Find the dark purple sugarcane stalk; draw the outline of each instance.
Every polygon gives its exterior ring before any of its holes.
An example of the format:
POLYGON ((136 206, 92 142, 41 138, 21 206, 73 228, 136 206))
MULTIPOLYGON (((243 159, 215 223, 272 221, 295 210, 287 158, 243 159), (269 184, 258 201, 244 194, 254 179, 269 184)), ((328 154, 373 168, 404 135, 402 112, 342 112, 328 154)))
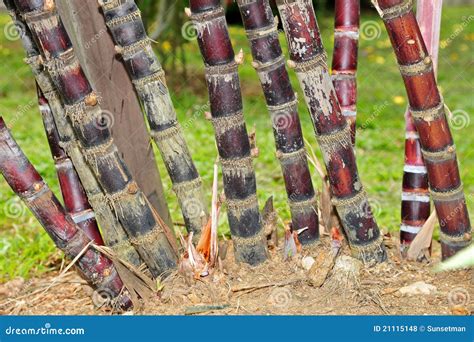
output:
POLYGON ((26 61, 31 68, 35 76, 37 83, 48 102, 59 135, 60 145, 72 161, 81 181, 89 201, 93 208, 101 229, 106 245, 112 248, 118 257, 136 266, 140 266, 142 262, 138 254, 135 249, 131 244, 125 231, 115 215, 111 208, 107 203, 105 195, 91 169, 86 163, 83 155, 79 148, 78 144, 70 123, 67 119, 63 103, 44 65, 44 61, 40 55, 39 50, 36 43, 33 39, 31 32, 24 21, 18 15, 13 0, 4 0, 10 14, 21 32, 21 40, 27 56, 26 61))
POLYGON ((277 2, 288 44, 291 59, 287 64, 295 69, 309 109, 313 123, 316 136, 323 155, 330 184, 333 204, 335 205, 354 255, 365 262, 381 262, 387 258, 382 236, 372 213, 370 205, 358 174, 354 152, 352 145, 350 125, 342 114, 326 63, 327 57, 321 41, 320 33, 311 0, 279 0, 277 2))
POLYGON ((49 103, 37 85, 38 103, 48 141, 55 165, 62 195, 66 212, 73 220, 80 229, 86 233, 86 235, 98 245, 103 245, 104 243, 96 221, 94 212, 88 201, 83 187, 71 160, 60 145, 60 140, 49 103))
POLYGON ((228 32, 224 11, 220 4, 220 0, 190 0, 190 7, 187 11, 195 25, 198 34, 197 38, 205 66, 212 120, 222 169, 224 189, 226 199, 229 224, 235 249, 236 259, 253 265, 263 262, 267 257, 266 239, 262 227, 256 192, 256 179, 251 155, 249 139, 244 121, 242 100, 238 70, 239 59, 235 56, 228 32))
POLYGON ((173 235, 150 204, 130 174, 114 143, 109 127, 103 125, 104 115, 99 103, 99 97, 94 91, 76 56, 70 39, 56 10, 55 0, 14 0, 18 10, 32 32, 53 82, 64 103, 67 116, 71 123, 76 137, 86 161, 106 194, 105 199, 111 207, 127 233, 130 241, 155 277, 168 272, 177 266, 176 242, 173 235))
MULTIPOLYGON (((422 227, 430 215, 430 203, 428 177, 426 167, 422 155, 421 147, 413 118, 408 107, 405 114, 406 128, 405 153, 405 162, 403 178, 401 212, 400 243, 402 255, 405 255, 410 244, 422 227)), ((417 19, 424 42, 429 53, 433 61, 433 67, 436 76, 439 42, 439 38, 441 22, 442 0, 417 0, 417 19)))
POLYGON ((343 114, 351 125, 352 143, 355 143, 356 128, 357 102, 357 85, 356 78, 358 55, 359 29, 360 9, 360 0, 335 0, 335 24, 334 47, 332 66, 332 78, 337 97, 343 114))
POLYGON ((7 128, 2 117, 0 117, 0 171, 11 188, 23 201, 44 228, 56 245, 60 249, 71 259, 78 258, 75 264, 84 278, 100 293, 115 298, 119 307, 130 308, 132 304, 129 298, 123 291, 123 284, 111 260, 99 252, 91 245, 92 240, 76 225, 71 217, 66 214, 65 210, 19 147, 7 128))
POLYGON ((292 226, 293 230, 308 228, 299 234, 299 239, 302 244, 309 244, 319 240, 319 227, 316 198, 306 157, 306 153, 298 111, 297 99, 290 82, 278 36, 277 26, 268 0, 237 0, 253 56, 253 65, 258 73, 272 121, 277 153, 282 170, 292 217, 292 226))
POLYGON ((420 140, 422 155, 427 168, 431 197, 434 203, 441 229, 440 236, 442 252, 442 258, 446 259, 471 243, 471 226, 457 162, 456 150, 445 112, 445 105, 437 86, 432 59, 428 52, 412 9, 413 5, 413 0, 379 0, 373 2, 382 18, 389 35, 406 88, 411 112, 420 140))
POLYGON ((164 71, 151 45, 141 18, 140 11, 133 0, 99 0, 107 25, 125 65, 143 105, 153 138, 160 152, 173 185, 173 189, 177 196, 188 232, 193 232, 194 239, 199 240, 202 227, 208 220, 208 211, 204 201, 201 179, 192 159, 174 108, 166 83, 164 71))

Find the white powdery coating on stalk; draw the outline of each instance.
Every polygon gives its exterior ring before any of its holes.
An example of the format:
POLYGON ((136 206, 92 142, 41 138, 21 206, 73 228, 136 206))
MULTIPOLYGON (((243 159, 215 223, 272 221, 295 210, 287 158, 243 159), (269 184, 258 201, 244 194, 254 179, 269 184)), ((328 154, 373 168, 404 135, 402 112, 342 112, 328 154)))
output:
POLYGON ((210 20, 202 22, 194 21, 194 25, 196 30, 198 39, 202 39, 204 31, 208 30, 207 31, 208 34, 211 34, 211 26, 215 24, 216 21, 219 26, 217 27, 223 28, 227 31, 227 24, 225 18, 226 17, 220 17, 213 20, 210 20))
POLYGON ((227 74, 222 75, 216 74, 210 75, 206 75, 206 79, 207 83, 212 85, 214 93, 216 91, 217 91, 219 83, 218 81, 221 80, 227 83, 231 82, 231 85, 232 89, 236 90, 240 90, 240 83, 237 77, 234 80, 234 76, 238 76, 235 74, 237 73, 229 73, 227 74))
POLYGON ((269 86, 272 84, 272 81, 270 77, 269 76, 269 72, 259 72, 258 75, 262 84, 269 86))
POLYGON ((142 86, 138 92, 143 103, 146 108, 146 113, 152 114, 151 118, 156 124, 160 125, 167 124, 172 121, 176 121, 176 113, 172 104, 171 99, 169 93, 165 94, 162 94, 162 88, 158 82, 152 82, 142 86))
POLYGON ((312 101, 316 100, 318 109, 326 117, 330 116, 335 110, 330 99, 335 97, 331 79, 325 67, 321 66, 317 66, 306 72, 297 72, 297 76, 303 89, 305 98, 308 105, 312 105, 312 101))

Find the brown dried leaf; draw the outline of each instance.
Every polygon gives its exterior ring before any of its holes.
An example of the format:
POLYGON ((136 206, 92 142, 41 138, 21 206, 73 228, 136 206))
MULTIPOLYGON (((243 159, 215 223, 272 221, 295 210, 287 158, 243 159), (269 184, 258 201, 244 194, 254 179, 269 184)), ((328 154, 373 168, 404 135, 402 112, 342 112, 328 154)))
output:
POLYGON ((437 218, 436 211, 433 211, 415 238, 411 243, 408 249, 407 254, 407 258, 410 260, 417 260, 420 255, 424 250, 429 248, 432 242, 432 238, 434 229, 437 222, 437 218))
POLYGON ((206 261, 210 261, 211 240, 211 227, 212 219, 213 218, 209 217, 208 221, 204 228, 203 229, 198 243, 196 249, 202 256, 206 261))
POLYGON ((467 315, 466 316, 471 314, 469 310, 465 307, 461 306, 455 306, 450 309, 450 310, 453 315, 459 315, 457 316, 465 315, 467 315))
POLYGON ((218 191, 218 166, 216 162, 214 165, 214 177, 213 181, 212 194, 211 215, 208 221, 203 230, 199 241, 196 248, 199 253, 201 254, 204 259, 210 266, 214 266, 217 259, 218 249, 218 245, 217 228, 220 210, 219 196, 218 191))
POLYGON ((93 247, 94 248, 111 259, 123 283, 125 288, 129 291, 130 297, 135 307, 140 307, 139 297, 145 302, 154 295, 157 291, 155 282, 135 266, 124 260, 117 257, 111 248, 104 246, 99 246, 94 244, 93 247))

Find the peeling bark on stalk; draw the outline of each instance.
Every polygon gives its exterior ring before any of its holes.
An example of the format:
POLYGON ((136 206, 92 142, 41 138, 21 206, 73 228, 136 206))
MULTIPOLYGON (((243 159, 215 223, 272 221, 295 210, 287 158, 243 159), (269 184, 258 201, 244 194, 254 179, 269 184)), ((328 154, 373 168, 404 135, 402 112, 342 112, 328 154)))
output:
POLYGON ((107 203, 105 195, 92 171, 85 161, 71 126, 66 117, 64 106, 60 98, 44 65, 37 46, 28 27, 17 14, 12 0, 3 1, 9 10, 13 20, 18 24, 23 33, 21 37, 24 48, 27 56, 26 61, 31 68, 34 74, 38 85, 48 102, 59 136, 60 146, 72 161, 86 193, 88 199, 93 208, 101 229, 106 245, 112 248, 118 257, 136 266, 140 266, 142 262, 138 254, 135 249, 128 240, 127 234, 119 222, 116 216, 107 203))
POLYGON ((309 244, 319 240, 319 227, 316 198, 309 170, 297 105, 297 99, 290 82, 278 37, 277 24, 275 20, 268 0, 237 0, 253 56, 253 64, 258 73, 272 121, 277 152, 277 156, 280 162, 284 178, 292 217, 292 230, 298 230, 304 228, 308 228, 297 237, 302 244, 309 244))
POLYGON ((373 216, 367 197, 358 174, 354 152, 351 140, 350 127, 343 115, 329 74, 326 62, 327 57, 322 44, 319 30, 311 0, 279 0, 277 2, 288 44, 291 59, 288 64, 295 68, 308 107, 310 111, 317 139, 322 152, 329 178, 334 204, 340 217, 354 255, 367 263, 380 262, 387 258, 382 236, 373 216))
POLYGON ((209 94, 212 118, 223 175, 224 192, 226 196, 229 224, 235 249, 236 260, 255 265, 265 261, 267 257, 266 238, 263 231, 256 193, 256 180, 250 150, 250 144, 244 120, 239 76, 237 72, 239 59, 234 54, 228 31, 223 9, 220 4, 220 0, 190 0, 190 15, 198 34, 197 38, 206 70, 206 78, 209 94))
POLYGON ((11 188, 24 202, 41 224, 59 249, 72 259, 78 258, 75 264, 85 279, 100 293, 116 299, 117 305, 125 309, 133 306, 127 294, 122 294, 123 284, 111 260, 106 257, 92 247, 92 240, 75 224, 73 220, 65 211, 58 200, 26 157, 11 135, 2 118, 0 116, 0 171, 11 188))
POLYGON ((173 189, 177 196, 188 232, 192 232, 197 242, 203 226, 208 221, 208 212, 204 200, 201 180, 192 159, 176 115, 166 83, 164 72, 152 48, 144 27, 138 7, 133 0, 99 0, 106 22, 117 47, 115 48, 121 56, 143 105, 148 121, 152 136, 161 154, 169 175, 173 183, 173 189))
POLYGON ((332 66, 332 81, 341 107, 342 113, 351 125, 352 143, 355 144, 356 133, 357 97, 357 85, 356 78, 358 55, 359 29, 360 9, 360 0, 335 0, 335 24, 334 47, 332 66))
POLYGON ((433 62, 427 50, 414 14, 412 10, 413 0, 379 0, 373 1, 384 22, 394 49, 407 92, 411 113, 420 138, 421 150, 427 169, 431 196, 435 206, 441 229, 440 236, 442 251, 442 258, 446 259, 471 243, 471 226, 468 214, 464 193, 458 167, 454 143, 445 114, 445 105, 437 86, 433 66, 433 62))
POLYGON ((126 231, 131 242, 149 268, 153 276, 157 277, 177 267, 176 242, 173 235, 163 222, 132 178, 115 145, 109 128, 102 124, 102 112, 98 96, 94 91, 76 57, 69 37, 56 10, 54 0, 14 0, 19 12, 27 24, 37 42, 46 67, 64 103, 66 114, 71 123, 82 153, 105 193, 105 199, 126 231))
POLYGON ((75 170, 71 160, 60 145, 60 139, 48 101, 44 96, 38 86, 37 87, 39 108, 42 116, 43 123, 55 166, 66 211, 80 229, 97 245, 103 245, 104 243, 95 218, 95 214, 87 199, 84 189, 75 170))
MULTIPOLYGON (((421 147, 413 118, 408 107, 405 114, 406 129, 405 152, 405 162, 403 178, 401 212, 400 243, 402 256, 406 254, 407 249, 430 215, 430 202, 428 178, 426 167, 422 156, 421 147)), ((442 0, 417 0, 417 19, 424 42, 433 62, 433 68, 436 76, 442 8, 442 0)))

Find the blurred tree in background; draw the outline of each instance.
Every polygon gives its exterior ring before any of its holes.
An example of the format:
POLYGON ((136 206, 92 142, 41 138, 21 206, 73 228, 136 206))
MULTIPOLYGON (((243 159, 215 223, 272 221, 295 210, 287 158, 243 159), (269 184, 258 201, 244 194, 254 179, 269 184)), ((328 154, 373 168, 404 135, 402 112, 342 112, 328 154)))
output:
POLYGON ((186 56, 183 44, 188 41, 183 37, 182 30, 184 25, 188 20, 184 13, 184 9, 187 5, 185 1, 181 0, 136 0, 137 4, 142 12, 142 17, 148 32, 149 37, 156 42, 155 48, 165 69, 171 68, 176 71, 178 62, 182 67, 179 71, 186 73, 186 56))

